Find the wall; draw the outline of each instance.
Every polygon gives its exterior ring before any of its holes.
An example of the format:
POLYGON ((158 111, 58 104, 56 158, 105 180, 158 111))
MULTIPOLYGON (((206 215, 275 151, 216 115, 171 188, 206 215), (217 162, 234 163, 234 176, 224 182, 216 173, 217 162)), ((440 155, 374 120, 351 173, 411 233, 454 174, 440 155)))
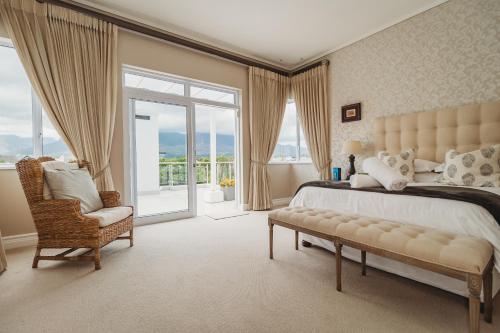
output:
POLYGON ((500 26, 497 15, 500 11, 500 0, 452 0, 333 53, 329 56, 331 77, 332 143, 333 166, 341 166, 345 170, 347 166, 347 157, 340 154, 342 142, 347 139, 361 139, 365 144, 368 155, 372 148, 372 140, 373 120, 377 117, 432 109, 437 107, 450 106, 496 99, 500 99, 500 26), (341 105, 362 102, 362 121, 341 124, 341 105))

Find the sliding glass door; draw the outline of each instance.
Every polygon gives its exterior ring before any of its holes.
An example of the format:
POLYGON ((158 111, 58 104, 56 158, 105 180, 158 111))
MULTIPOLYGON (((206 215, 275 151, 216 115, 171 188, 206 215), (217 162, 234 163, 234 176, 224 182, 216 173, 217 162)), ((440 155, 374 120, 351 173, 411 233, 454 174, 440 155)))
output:
POLYGON ((191 112, 187 104, 172 103, 167 101, 155 101, 135 99, 129 99, 133 124, 132 129, 134 164, 133 193, 137 217, 152 217, 164 220, 195 216, 194 197, 192 144, 193 140, 191 132, 191 112))

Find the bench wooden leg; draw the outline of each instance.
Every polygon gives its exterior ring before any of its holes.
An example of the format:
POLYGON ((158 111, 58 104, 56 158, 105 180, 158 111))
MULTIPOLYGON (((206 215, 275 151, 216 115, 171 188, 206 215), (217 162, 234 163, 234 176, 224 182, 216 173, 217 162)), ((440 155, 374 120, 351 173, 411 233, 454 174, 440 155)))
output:
POLYGON ((335 255, 336 259, 336 287, 337 291, 341 291, 342 287, 341 286, 341 273, 342 257, 342 253, 341 255, 342 249, 342 244, 341 244, 337 241, 334 242, 334 243, 336 251, 335 255))
POLYGON ((362 249, 361 254, 361 258, 362 274, 364 276, 366 276, 366 251, 363 251, 362 249))
POLYGON ((270 223, 269 224, 269 258, 272 259, 273 259, 273 228, 274 224, 270 223))
POLYGON ((295 231, 295 249, 298 250, 298 246, 299 232, 297 231, 295 231))
POLYGON ((479 275, 474 275, 470 274, 467 278, 468 287, 469 291, 469 333, 478 333, 479 331, 480 304, 480 295, 482 287, 482 277, 479 275))
POLYGON ((492 321, 492 310, 493 306, 492 293, 492 269, 489 269, 488 271, 484 273, 483 278, 483 284, 484 310, 484 317, 486 322, 491 323, 492 321))

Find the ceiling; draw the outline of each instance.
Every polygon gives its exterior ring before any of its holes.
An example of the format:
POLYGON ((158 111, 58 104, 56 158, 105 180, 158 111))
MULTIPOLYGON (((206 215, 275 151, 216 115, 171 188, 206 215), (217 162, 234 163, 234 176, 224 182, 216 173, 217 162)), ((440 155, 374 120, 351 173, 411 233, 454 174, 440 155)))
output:
POLYGON ((186 37, 287 69, 295 68, 377 32, 446 1, 447 0, 210 0, 79 0, 78 2, 100 9, 186 37))

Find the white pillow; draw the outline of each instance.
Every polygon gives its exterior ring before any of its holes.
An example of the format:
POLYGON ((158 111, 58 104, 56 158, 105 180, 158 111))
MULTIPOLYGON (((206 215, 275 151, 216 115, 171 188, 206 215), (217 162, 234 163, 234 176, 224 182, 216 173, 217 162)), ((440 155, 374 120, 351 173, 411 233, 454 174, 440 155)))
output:
POLYGON ((415 159, 414 162, 415 173, 419 173, 430 172, 435 171, 433 170, 441 164, 438 163, 433 161, 420 159, 415 159))
POLYGON ((45 177, 54 199, 76 199, 80 200, 81 208, 81 213, 84 214, 98 210, 103 208, 103 204, 95 185, 87 169, 80 169, 76 170, 45 170, 45 177))
MULTIPOLYGON (((60 161, 54 160, 50 161, 46 161, 41 163, 42 167, 44 171, 49 170, 72 170, 79 169, 79 165, 76 163, 68 163, 60 161)), ((43 198, 44 200, 48 200, 53 199, 53 197, 47 184, 46 180, 44 178, 43 194, 43 198)))
POLYGON ((412 148, 407 150, 403 151, 399 154, 395 155, 391 155, 385 151, 381 151, 376 155, 382 162, 396 171, 400 175, 405 178, 408 182, 412 182, 414 178, 415 170, 414 165, 415 153, 412 148))
POLYGON ((461 154, 455 150, 450 150, 446 153, 445 158, 446 166, 439 181, 443 183, 454 185, 476 186, 487 187, 500 186, 500 143, 489 147, 461 154))

